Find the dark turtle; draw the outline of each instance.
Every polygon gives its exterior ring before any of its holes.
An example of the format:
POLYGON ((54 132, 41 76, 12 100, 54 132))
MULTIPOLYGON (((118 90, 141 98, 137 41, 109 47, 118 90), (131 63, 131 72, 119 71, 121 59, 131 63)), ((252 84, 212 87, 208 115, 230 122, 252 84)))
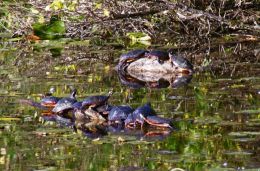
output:
POLYGON ((142 127, 145 121, 145 118, 147 118, 147 116, 152 116, 156 115, 155 111, 152 108, 150 103, 146 103, 146 104, 142 106, 137 108, 133 113, 134 124, 135 123, 139 123, 141 124, 141 128, 142 127))
POLYGON ((68 110, 73 109, 73 104, 77 102, 75 95, 76 97, 76 90, 74 89, 71 94, 70 97, 66 97, 59 100, 58 102, 52 110, 52 112, 57 113, 62 113, 64 111, 68 110))
POLYGON ((137 122, 138 123, 141 124, 141 128, 142 128, 144 123, 148 123, 147 124, 159 127, 166 127, 171 128, 170 123, 171 123, 170 120, 158 116, 157 117, 155 112, 152 108, 150 103, 148 103, 142 106, 137 108, 132 114, 132 117, 130 114, 126 121, 126 127, 135 127, 137 122))
POLYGON ((136 123, 140 123, 142 128, 145 121, 145 118, 150 115, 155 115, 155 111, 151 108, 151 104, 150 103, 146 103, 146 104, 140 107, 136 108, 134 112, 132 114, 128 115, 127 119, 125 121, 125 126, 128 127, 135 127, 136 125, 136 123))
POLYGON ((132 62, 141 58, 145 56, 146 52, 147 53, 149 52, 145 50, 135 50, 131 51, 125 54, 123 54, 120 56, 120 60, 118 66, 117 70, 118 69, 119 70, 123 70, 132 62))
POLYGON ((108 100, 113 93, 113 90, 109 91, 109 92, 107 96, 103 95, 95 96, 92 96, 88 97, 82 101, 82 110, 89 108, 93 108, 94 109, 107 103, 108 100))
POLYGON ((175 68, 178 72, 185 73, 192 73, 194 72, 193 67, 193 65, 185 58, 184 57, 173 54, 173 52, 170 52, 169 55, 171 63, 172 61, 173 66, 177 67, 175 68))
POLYGON ((168 52, 164 51, 157 50, 154 50, 150 51, 151 52, 145 54, 145 57, 152 58, 153 58, 157 59, 160 64, 161 64, 165 63, 163 62, 170 59, 169 54, 168 52))
POLYGON ((51 95, 54 93, 55 89, 52 87, 51 87, 48 93, 46 93, 43 97, 40 102, 35 102, 31 100, 27 100, 23 99, 19 100, 21 104, 26 104, 36 107, 40 109, 47 110, 51 107, 54 107, 61 98, 59 98, 51 95))
POLYGON ((113 108, 109 111, 108 120, 112 122, 121 122, 127 119, 128 115, 134 111, 134 109, 129 106, 125 105, 121 105, 123 106, 117 106, 111 107, 113 108))

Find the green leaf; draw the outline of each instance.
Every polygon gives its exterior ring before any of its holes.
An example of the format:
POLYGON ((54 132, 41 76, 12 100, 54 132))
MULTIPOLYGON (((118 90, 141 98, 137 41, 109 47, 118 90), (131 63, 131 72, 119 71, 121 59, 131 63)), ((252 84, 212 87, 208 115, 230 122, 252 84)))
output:
POLYGON ((65 31, 66 31, 64 22, 60 20, 59 16, 55 15, 53 16, 52 16, 49 23, 37 23, 33 24, 33 28, 34 32, 35 35, 40 37, 42 39, 47 40, 51 40, 60 38, 64 37, 65 31))
POLYGON ((129 34, 128 32, 126 36, 131 40, 134 41, 147 41, 151 40, 151 38, 148 34, 140 32, 129 32, 129 34))

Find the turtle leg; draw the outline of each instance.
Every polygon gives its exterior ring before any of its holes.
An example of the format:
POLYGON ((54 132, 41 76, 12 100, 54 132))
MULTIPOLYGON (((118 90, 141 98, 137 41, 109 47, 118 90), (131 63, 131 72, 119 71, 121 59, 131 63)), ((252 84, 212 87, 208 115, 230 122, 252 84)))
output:
POLYGON ((97 105, 93 104, 89 106, 88 109, 92 109, 93 110, 96 106, 97 105))
POLYGON ((131 125, 133 124, 131 123, 127 124, 124 126, 129 129, 133 129, 135 127, 131 125))
POLYGON ((141 123, 141 131, 145 131, 143 129, 144 123, 145 122, 141 123))

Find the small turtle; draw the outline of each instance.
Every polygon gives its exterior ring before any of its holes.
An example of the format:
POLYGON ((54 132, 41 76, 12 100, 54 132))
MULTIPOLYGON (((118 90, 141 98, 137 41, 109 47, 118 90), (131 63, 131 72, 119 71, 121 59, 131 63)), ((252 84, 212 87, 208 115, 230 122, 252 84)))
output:
POLYGON ((140 107, 138 107, 133 113, 133 117, 135 125, 136 123, 140 123, 141 124, 141 128, 145 122, 145 118, 147 118, 147 116, 155 116, 156 114, 156 113, 152 108, 150 103, 146 103, 146 104, 140 107))
POLYGON ((123 106, 116 106, 112 107, 112 108, 109 112, 108 116, 108 120, 111 122, 122 122, 127 119, 128 115, 134 111, 134 109, 129 106, 125 105, 121 105, 123 106))
POLYGON ((113 90, 109 91, 109 92, 107 96, 103 95, 95 96, 92 96, 88 97, 82 101, 82 110, 89 108, 93 108, 94 109, 107 103, 108 100, 113 93, 113 90))
POLYGON ((146 123, 153 126, 159 127, 163 127, 172 128, 171 125, 171 121, 165 118, 164 118, 157 116, 155 112, 152 108, 150 103, 148 103, 142 106, 137 108, 132 114, 133 115, 129 115, 125 122, 126 127, 128 127, 132 128, 136 126, 136 122, 137 123, 141 124, 141 129, 142 129, 144 124, 146 123))
POLYGON ((145 118, 149 115, 155 115, 155 111, 151 108, 151 104, 150 103, 146 103, 146 104, 142 106, 137 108, 138 109, 135 109, 133 113, 128 115, 127 119, 125 121, 125 126, 128 127, 136 127, 136 123, 140 123, 142 127, 145 122, 145 118))

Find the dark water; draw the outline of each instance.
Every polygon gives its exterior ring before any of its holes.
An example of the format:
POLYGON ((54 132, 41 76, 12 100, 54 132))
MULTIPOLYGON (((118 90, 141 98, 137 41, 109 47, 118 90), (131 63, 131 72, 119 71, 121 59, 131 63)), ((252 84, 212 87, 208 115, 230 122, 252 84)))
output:
POLYGON ((245 46, 244 53, 234 55, 233 51, 237 46, 226 49, 226 53, 214 51, 209 56, 189 56, 196 67, 197 72, 193 76, 191 83, 186 86, 175 89, 171 88, 155 89, 144 88, 138 89, 130 89, 119 82, 117 74, 113 69, 119 57, 127 49, 116 49, 107 45, 98 49, 80 44, 58 44, 57 48, 55 43, 17 44, 2 45, 0 52, 0 93, 1 97, 0 106, 0 170, 170 170, 176 168, 187 170, 225 170, 260 169, 260 116, 259 99, 260 93, 259 56, 254 56, 255 45, 245 46), (87 138, 82 132, 74 133, 71 128, 62 127, 52 122, 44 122, 40 116, 40 111, 28 106, 17 103, 19 99, 32 99, 36 101, 40 101, 40 94, 47 92, 52 85, 56 88, 56 96, 67 96, 70 92, 70 86, 77 88, 79 92, 78 98, 82 99, 89 95, 105 94, 113 87, 115 92, 109 102, 116 105, 125 104, 137 107, 147 102, 151 102, 152 106, 160 116, 173 119, 178 130, 165 137, 160 136, 154 137, 146 137, 141 133, 137 131, 135 135, 122 133, 118 134, 110 133, 106 136, 96 139, 87 138), (206 59, 203 64, 203 58, 211 59, 210 65, 205 65, 206 59))

